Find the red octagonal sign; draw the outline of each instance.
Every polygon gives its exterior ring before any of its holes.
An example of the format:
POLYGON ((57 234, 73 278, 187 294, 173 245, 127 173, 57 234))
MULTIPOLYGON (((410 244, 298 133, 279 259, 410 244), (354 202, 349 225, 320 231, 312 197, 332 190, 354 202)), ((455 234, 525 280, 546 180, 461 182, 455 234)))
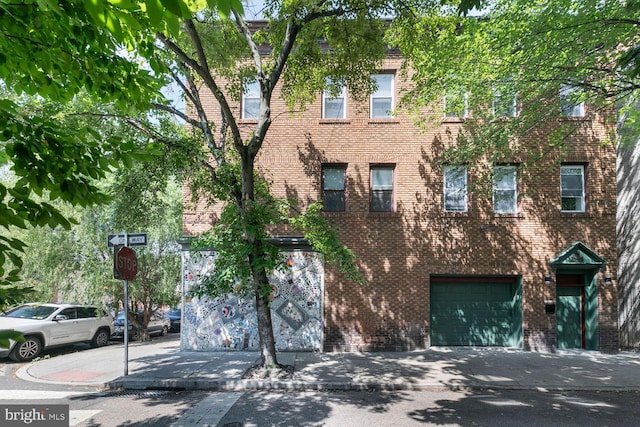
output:
POLYGON ((136 275, 138 271, 137 258, 135 251, 129 247, 123 247, 116 253, 116 263, 115 265, 118 272, 122 279, 130 281, 134 280, 136 275))

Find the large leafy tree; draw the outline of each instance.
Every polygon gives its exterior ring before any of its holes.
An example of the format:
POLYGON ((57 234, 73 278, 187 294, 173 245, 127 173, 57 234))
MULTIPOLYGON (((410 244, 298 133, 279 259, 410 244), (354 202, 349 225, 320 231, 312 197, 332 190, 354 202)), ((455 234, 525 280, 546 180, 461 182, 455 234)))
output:
MULTIPOLYGON (((229 288, 231 281, 239 281, 256 300, 263 365, 278 366, 270 317, 267 273, 278 265, 277 249, 268 244, 268 224, 286 219, 305 231, 313 244, 357 279, 352 253, 337 243, 334 232, 313 207, 306 215, 290 220, 287 209, 270 195, 265 180, 255 171, 255 160, 265 142, 271 121, 271 103, 277 83, 283 84, 284 96, 291 107, 302 106, 326 85, 326 76, 338 84, 348 84, 355 93, 365 94, 373 87, 367 75, 378 66, 387 49, 380 39, 384 25, 380 17, 388 14, 394 5, 386 1, 348 1, 332 2, 305 0, 291 2, 269 1, 264 3, 265 26, 255 27, 245 20, 239 0, 113 2, 104 0, 85 2, 44 0, 37 2, 1 2, 4 22, 3 59, 0 75, 12 90, 67 101, 83 88, 96 97, 113 103, 134 127, 144 131, 161 143, 174 146, 191 155, 193 194, 224 203, 221 225, 213 234, 222 255, 233 254, 231 258, 220 256, 222 275, 216 275, 204 292, 229 288), (195 112, 189 116, 163 102, 155 102, 154 107, 176 114, 194 129, 192 145, 167 139, 157 127, 149 128, 126 107, 144 107, 154 102, 149 77, 136 66, 143 61, 163 84, 162 76, 172 76, 195 112), (251 133, 242 133, 230 105, 237 102, 244 87, 254 79, 260 85, 259 121, 251 133), (205 90, 212 93, 221 109, 222 121, 217 129, 203 107, 200 96, 205 90), (320 47, 318 39, 326 40, 329 49, 320 47), (132 54, 122 55, 125 46, 132 54)), ((19 179, 3 206, 14 226, 70 224, 52 205, 34 202, 32 195, 42 193, 80 206, 104 201, 103 194, 90 180, 104 178, 106 171, 120 160, 127 160, 139 149, 114 140, 103 140, 97 132, 84 128, 68 132, 46 117, 35 118, 43 122, 42 130, 31 136, 35 120, 11 102, 3 104, 3 112, 20 126, 9 125, 3 136, 4 161, 11 165, 19 179)), ((21 249, 21 242, 6 239, 2 253, 21 249)))
MULTIPOLYGON (((180 266, 179 247, 176 241, 181 235, 181 188, 178 182, 182 172, 175 167, 175 158, 182 155, 164 146, 144 161, 130 161, 94 184, 109 201, 99 206, 77 206, 57 200, 49 203, 66 218, 75 218, 75 223, 66 228, 61 226, 47 228, 31 226, 24 230, 13 226, 9 236, 25 243, 20 286, 35 289, 30 299, 41 301, 58 300, 98 304, 117 310, 123 291, 122 282, 113 278, 113 256, 106 242, 107 234, 124 231, 146 231, 150 241, 146 247, 137 248, 139 263, 139 273, 136 280, 130 283, 130 300, 134 308, 141 304, 144 309, 141 328, 145 331, 150 314, 160 306, 177 304, 180 266)), ((121 113, 115 106, 96 104, 86 97, 78 95, 73 101, 65 104, 45 101, 39 98, 25 97, 19 101, 27 109, 45 115, 56 116, 57 123, 64 128, 92 128, 98 130, 102 138, 124 141, 142 149, 149 146, 149 135, 123 121, 121 113)), ((163 115, 145 116, 161 129, 165 137, 179 140, 184 137, 183 128, 163 115)), ((8 171, 1 183, 9 186, 17 179, 8 171)))
POLYGON ((313 1, 281 2, 265 2, 266 24, 256 26, 246 20, 237 9, 232 9, 230 19, 226 19, 214 10, 182 18, 184 33, 179 37, 161 33, 157 35, 165 54, 174 61, 175 75, 185 77, 177 81, 194 109, 194 115, 185 119, 199 134, 208 151, 209 162, 203 165, 192 186, 193 194, 224 204, 219 222, 204 242, 217 248, 218 256, 215 272, 199 291, 203 293, 219 293, 232 289, 252 296, 256 303, 262 363, 266 367, 278 367, 270 313, 268 273, 279 265, 278 249, 268 243, 268 225, 287 220, 302 231, 316 248, 326 254, 328 261, 335 261, 354 278, 359 277, 353 266, 353 254, 336 242, 335 233, 313 207, 300 216, 290 218, 286 203, 275 199, 270 193, 266 181, 257 172, 255 166, 256 158, 263 145, 268 143, 268 131, 271 124, 271 105, 276 85, 282 83, 283 96, 291 108, 302 107, 326 86, 326 78, 331 77, 335 82, 347 84, 362 96, 370 89, 369 72, 376 69, 387 50, 381 39, 384 22, 378 18, 388 2, 341 2, 333 3, 313 1), (249 133, 241 131, 232 105, 238 104, 243 88, 256 81, 259 87, 259 111, 255 127, 249 133), (203 106, 200 97, 203 92, 213 93, 222 114, 222 121, 212 118, 203 106), (325 40, 331 49, 323 49, 318 42, 319 38, 325 40), (216 120, 218 128, 210 126, 216 120))
MULTIPOLYGON (((83 91, 103 103, 110 103, 123 110, 144 109, 159 91, 162 82, 119 53, 122 45, 107 27, 117 33, 110 13, 96 13, 97 3, 66 1, 21 1, 1 0, 0 6, 0 76, 3 92, 0 96, 0 167, 9 167, 16 178, 10 185, 0 184, 0 226, 6 231, 12 227, 25 228, 29 226, 70 227, 71 222, 51 201, 61 201, 77 206, 86 206, 107 201, 107 196, 94 184, 124 160, 130 161, 134 156, 143 156, 147 150, 115 138, 108 138, 91 127, 69 127, 60 122, 58 113, 30 107, 19 98, 26 95, 56 101, 62 106, 83 91)), ((9 304, 25 292, 15 285, 22 262, 20 254, 25 243, 2 232, 0 236, 0 307, 9 304)))
MULTIPOLYGON (((457 142, 447 154, 447 161, 463 163, 483 159, 498 162, 519 157, 525 159, 523 167, 534 167, 544 149, 529 150, 525 145, 516 143, 537 127, 544 126, 550 130, 547 149, 561 149, 567 137, 582 124, 579 120, 558 121, 562 110, 560 94, 569 95, 574 104, 584 102, 590 107, 589 114, 600 114, 615 118, 614 110, 619 110, 628 127, 637 123, 637 96, 640 85, 638 54, 640 39, 638 31, 640 4, 635 0, 532 1, 516 0, 484 1, 465 0, 448 2, 449 7, 433 9, 425 3, 411 14, 404 14, 395 19, 388 34, 388 41, 401 49, 414 73, 415 89, 404 98, 408 105, 431 109, 431 119, 440 120, 444 116, 440 108, 444 96, 458 91, 467 93, 465 101, 468 113, 457 142), (496 118, 496 101, 512 99, 515 94, 517 114, 507 120, 496 118)), ((636 124, 633 131, 628 133, 631 143, 635 143, 638 129, 636 124)))
POLYGON ((325 255, 327 261, 336 263, 354 280, 362 279, 354 266, 354 254, 338 243, 335 232, 323 218, 317 205, 312 205, 301 214, 286 202, 271 196, 267 180, 256 171, 256 159, 264 144, 268 144, 268 133, 272 120, 272 102, 277 84, 282 86, 282 96, 291 109, 302 108, 327 86, 327 77, 336 85, 348 85, 353 95, 365 97, 373 87, 368 75, 380 66, 388 48, 381 38, 388 23, 381 17, 390 15, 397 5, 387 1, 337 1, 299 0, 294 2, 264 1, 263 22, 259 25, 246 19, 239 2, 208 4, 208 8, 200 9, 200 4, 184 2, 163 2, 163 7, 151 10, 151 2, 111 5, 121 23, 137 21, 137 38, 132 39, 137 53, 145 57, 156 73, 172 76, 184 95, 192 114, 186 114, 167 105, 155 105, 160 109, 173 113, 185 121, 193 132, 195 145, 183 146, 181 150, 192 154, 191 192, 195 198, 203 198, 212 205, 223 206, 218 223, 205 239, 203 245, 215 247, 218 254, 214 275, 197 291, 208 294, 218 294, 232 289, 253 297, 256 303, 262 363, 264 367, 278 367, 269 303, 268 273, 280 264, 279 249, 269 244, 269 225, 288 222, 307 236, 314 247, 325 255), (256 81, 259 88, 259 111, 256 124, 250 132, 242 131, 233 106, 238 104, 243 90, 256 81), (213 94, 219 111, 214 118, 200 98, 205 93, 213 94))

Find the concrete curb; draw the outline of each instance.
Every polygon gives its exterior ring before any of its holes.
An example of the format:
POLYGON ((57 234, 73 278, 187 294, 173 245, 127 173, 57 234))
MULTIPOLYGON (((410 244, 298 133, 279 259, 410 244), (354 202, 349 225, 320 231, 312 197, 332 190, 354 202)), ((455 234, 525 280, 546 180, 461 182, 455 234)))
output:
POLYGON ((195 380, 183 379, 166 379, 120 378, 103 385, 109 389, 140 390, 185 390, 238 392, 239 391, 379 391, 419 391, 436 392, 459 391, 506 390, 524 390, 548 392, 589 391, 617 392, 624 391, 640 391, 640 387, 588 386, 569 387, 565 386, 536 386, 512 384, 508 385, 492 384, 458 384, 396 383, 364 382, 364 383, 344 382, 261 380, 215 380, 199 379, 195 380))

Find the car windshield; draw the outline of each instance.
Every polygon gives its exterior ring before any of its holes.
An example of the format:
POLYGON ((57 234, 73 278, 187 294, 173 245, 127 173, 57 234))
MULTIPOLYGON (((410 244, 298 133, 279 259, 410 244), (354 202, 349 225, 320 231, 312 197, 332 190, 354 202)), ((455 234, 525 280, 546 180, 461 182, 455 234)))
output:
POLYGON ((20 318, 29 319, 40 320, 44 319, 50 316, 58 307, 47 306, 41 305, 25 305, 16 308, 7 313, 5 317, 20 318))
POLYGON ((173 310, 169 310, 167 313, 168 316, 180 316, 181 314, 181 313, 180 309, 171 309, 173 310))

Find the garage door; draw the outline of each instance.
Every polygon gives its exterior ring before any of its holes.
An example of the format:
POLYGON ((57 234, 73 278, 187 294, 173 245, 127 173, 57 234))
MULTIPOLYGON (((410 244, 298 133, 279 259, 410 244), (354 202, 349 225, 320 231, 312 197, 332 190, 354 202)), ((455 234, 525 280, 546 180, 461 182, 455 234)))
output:
POLYGON ((522 342, 522 322, 521 291, 517 278, 447 278, 439 277, 431 279, 430 298, 430 331, 431 345, 462 346, 499 346, 520 347, 522 342))

